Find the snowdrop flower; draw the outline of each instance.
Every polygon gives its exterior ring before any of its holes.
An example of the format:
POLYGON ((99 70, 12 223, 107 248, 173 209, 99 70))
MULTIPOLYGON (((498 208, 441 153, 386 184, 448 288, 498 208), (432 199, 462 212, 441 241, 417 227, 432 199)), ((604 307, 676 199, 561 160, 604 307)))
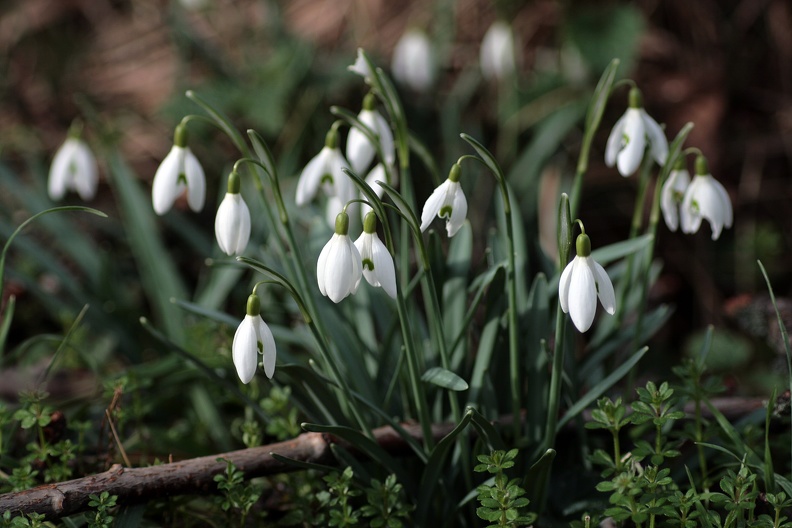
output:
POLYGON ((638 169, 648 142, 651 156, 661 165, 665 163, 668 152, 668 144, 662 129, 653 118, 649 116, 643 108, 641 91, 633 86, 629 94, 629 107, 625 113, 616 123, 607 141, 605 156, 606 165, 610 167, 616 165, 621 175, 626 177, 631 175, 638 169))
MULTIPOLYGON (((373 132, 380 145, 386 163, 391 164, 395 163, 395 149, 393 135, 388 123, 376 109, 376 97, 370 93, 365 96, 363 103, 363 108, 357 118, 373 132)), ((352 127, 349 132, 346 148, 346 158, 349 162, 353 171, 358 174, 362 174, 366 170, 376 154, 376 146, 372 143, 367 135, 356 127, 352 127)))
POLYGON ((690 177, 689 173, 685 167, 685 161, 684 156, 678 157, 673 169, 664 183, 661 192, 661 201, 660 203, 666 224, 671 231, 676 231, 679 225, 679 208, 683 201, 684 196, 690 182, 690 177))
POLYGON ((163 215, 170 209, 177 198, 186 191, 188 205, 195 212, 200 211, 204 206, 206 185, 204 172, 199 162, 187 145, 187 130, 185 124, 181 123, 175 129, 173 147, 157 169, 152 186, 152 202, 154 211, 159 215, 163 215))
POLYGON ((351 65, 347 67, 348 70, 361 76, 364 77, 365 82, 370 85, 372 81, 372 72, 369 63, 366 58, 365 53, 362 48, 358 48, 355 62, 351 65))
POLYGON ((615 313, 615 295, 612 282, 602 266, 590 257, 591 251, 591 245, 589 237, 584 232, 577 237, 576 244, 576 251, 577 255, 565 268, 560 278, 559 285, 559 302, 564 313, 569 313, 574 324, 580 332, 585 332, 590 328, 595 315, 598 297, 606 312, 612 315, 615 313))
POLYGON ((243 253, 248 243, 251 230, 251 221, 249 208, 240 193, 240 176, 235 170, 229 174, 227 192, 218 209, 215 221, 215 233, 218 244, 222 251, 229 256, 243 253))
POLYGON ((412 29, 404 33, 394 48, 391 67, 394 78, 402 84, 418 92, 425 92, 433 85, 435 73, 435 64, 431 42, 423 31, 412 29))
POLYGON ((233 361, 240 379, 245 384, 249 383, 253 377, 258 363, 258 355, 262 353, 264 370, 267 377, 271 379, 274 374, 276 358, 276 345, 272 334, 269 328, 260 316, 260 302, 258 296, 254 293, 248 297, 246 315, 238 328, 233 339, 232 350, 233 361))
POLYGON ((362 273, 369 284, 375 287, 381 287, 392 298, 396 299, 396 282, 394 262, 386 247, 378 237, 376 230, 377 217, 375 213, 370 212, 365 216, 363 231, 354 244, 359 252, 362 263, 362 273))
POLYGON ((298 206, 303 206, 313 199, 321 186, 328 197, 336 197, 343 204, 355 198, 356 190, 353 181, 344 173, 342 169, 349 166, 338 147, 338 133, 335 129, 331 129, 326 136, 325 146, 304 168, 299 178, 296 194, 296 202, 298 206))
POLYGON ((706 158, 700 154, 696 159, 695 166, 695 176, 686 191, 680 209, 680 216, 682 231, 689 234, 697 232, 701 224, 702 219, 706 219, 710 224, 712 232, 712 240, 716 240, 724 227, 731 228, 733 220, 733 211, 729 197, 724 187, 716 180, 710 174, 706 158))
POLYGON ((480 50, 480 66, 484 77, 489 80, 501 80, 510 76, 516 71, 516 63, 514 35, 509 25, 502 21, 496 21, 490 27, 483 38, 480 50))
POLYGON ((73 130, 55 155, 49 172, 48 185, 48 194, 52 200, 57 201, 63 198, 67 190, 76 191, 83 200, 88 201, 95 196, 98 183, 98 172, 96 159, 87 144, 78 137, 78 133, 73 130))
POLYGON ((447 232, 449 237, 454 236, 464 222, 467 212, 467 201, 459 183, 461 168, 457 162, 452 166, 447 180, 433 191, 424 206, 421 217, 421 232, 425 231, 436 216, 446 219, 447 232))
POLYGON ((317 279, 319 288, 322 295, 329 297, 334 303, 338 303, 349 295, 356 292, 362 276, 362 263, 359 251, 348 236, 349 216, 343 211, 337 215, 334 235, 321 251, 317 266, 317 279))

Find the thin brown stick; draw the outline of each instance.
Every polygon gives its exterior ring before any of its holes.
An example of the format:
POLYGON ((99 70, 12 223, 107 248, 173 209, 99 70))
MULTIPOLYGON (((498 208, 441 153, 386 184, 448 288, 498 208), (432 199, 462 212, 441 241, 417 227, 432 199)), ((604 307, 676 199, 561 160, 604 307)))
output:
MULTIPOLYGON (((50 519, 55 519, 88 509, 89 495, 106 491, 112 495, 118 495, 118 504, 141 502, 172 495, 203 493, 212 493, 216 491, 214 476, 226 470, 225 460, 230 461, 249 478, 298 470, 296 466, 281 462, 272 457, 272 453, 300 461, 321 464, 335 464, 335 459, 329 446, 334 443, 346 445, 331 435, 316 433, 304 433, 291 440, 274 444, 154 466, 137 468, 125 468, 118 463, 102 473, 69 481, 45 485, 19 492, 0 495, 0 512, 10 511, 14 514, 29 513, 45 514, 50 519)), ((381 427, 373 431, 375 440, 390 453, 407 452, 409 448, 405 440, 390 427, 381 427)), ((445 424, 433 427, 433 435, 437 441, 450 432, 454 425, 445 424)), ((408 424, 402 426, 410 436, 421 442, 421 430, 417 425, 408 424)))

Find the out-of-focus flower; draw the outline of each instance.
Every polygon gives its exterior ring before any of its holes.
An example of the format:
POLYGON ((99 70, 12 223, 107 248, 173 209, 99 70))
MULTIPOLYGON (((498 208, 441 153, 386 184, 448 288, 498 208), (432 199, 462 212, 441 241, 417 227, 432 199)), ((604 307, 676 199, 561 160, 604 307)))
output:
POLYGON ((422 31, 415 29, 411 29, 405 32, 394 48, 391 67, 394 78, 399 82, 418 92, 425 92, 433 85, 435 74, 435 59, 432 45, 427 35, 422 31))
MULTIPOLYGON (((365 96, 362 109, 358 116, 359 120, 373 132, 380 147, 385 162, 392 165, 395 161, 395 149, 393 135, 388 123, 376 108, 376 97, 370 93, 365 96)), ((349 132, 346 147, 346 157, 355 173, 360 175, 368 168, 376 153, 376 147, 365 133, 353 126, 349 132)))
POLYGON ((298 206, 303 206, 312 200, 321 186, 328 197, 336 197, 343 204, 355 198, 356 192, 353 181, 343 172, 343 168, 350 166, 344 158, 338 146, 338 132, 332 128, 326 135, 325 147, 304 167, 299 179, 296 192, 296 202, 298 206))
POLYGON ((348 70, 361 76, 364 77, 365 82, 370 85, 372 77, 372 71, 365 57, 365 53, 362 48, 358 48, 355 62, 351 65, 347 67, 348 70))
POLYGON ((188 206, 195 212, 200 211, 204 206, 206 185, 204 172, 199 162, 187 145, 187 130, 185 124, 181 123, 175 129, 173 147, 157 169, 152 186, 152 202, 154 211, 159 215, 163 215, 170 209, 177 198, 186 190, 188 206))
POLYGON ((83 200, 88 201, 95 196, 98 184, 98 172, 96 159, 87 144, 79 138, 76 132, 70 132, 69 136, 55 154, 49 173, 48 184, 48 193, 51 199, 55 201, 61 200, 68 190, 76 191, 83 200))
POLYGON ((455 163, 452 167, 448 177, 440 186, 436 188, 427 200, 424 206, 421 217, 421 232, 425 231, 431 223, 435 217, 445 218, 448 237, 454 236, 464 223, 467 212, 467 202, 459 181, 461 170, 459 164, 455 163))
POLYGON ((390 297, 395 299, 397 291, 396 286, 395 268, 393 259, 386 247, 379 238, 376 232, 376 226, 377 218, 375 213, 370 212, 365 216, 363 231, 354 244, 359 251, 362 263, 362 273, 368 283, 375 287, 381 287, 390 297))
POLYGON ((484 77, 489 80, 502 80, 514 74, 516 70, 515 40, 511 27, 503 21, 496 21, 490 27, 483 38, 480 50, 480 66, 484 77))
POLYGON ((258 296, 254 293, 249 296, 247 303, 246 316, 238 327, 233 340, 232 349, 233 360, 240 380, 246 384, 252 380, 258 363, 258 355, 262 353, 264 370, 267 377, 271 379, 274 374, 276 359, 276 345, 272 334, 269 328, 260 316, 260 302, 258 296))
POLYGON ((337 303, 357 291, 362 275, 362 263, 359 251, 348 235, 349 216, 343 211, 337 215, 334 235, 321 251, 317 265, 317 281, 321 293, 337 303))
POLYGON ((637 170, 643 157, 645 148, 648 143, 652 157, 661 165, 665 163, 668 152, 668 144, 662 129, 654 119, 649 116, 643 108, 642 97, 640 90, 634 87, 629 92, 629 106, 626 112, 616 123, 607 141, 605 156, 606 165, 610 167, 616 165, 621 175, 630 176, 637 170))
POLYGON ((697 232, 704 218, 710 223, 712 233, 712 240, 717 240, 723 228, 731 228, 733 220, 733 211, 729 196, 722 184, 721 184, 711 176, 706 158, 700 154, 696 159, 695 166, 695 176, 686 191, 680 209, 681 228, 683 232, 690 234, 697 232))
POLYGON ((680 156, 677 160, 662 188, 660 205, 666 224, 671 231, 676 231, 679 225, 679 208, 683 201, 685 193, 690 182, 690 176, 688 171, 685 167, 685 160, 684 156, 680 156))
POLYGON ((578 236, 576 242, 576 257, 568 263, 561 275, 559 283, 559 302, 564 313, 569 313, 574 324, 580 332, 585 332, 590 328, 595 315, 598 297, 606 312, 612 315, 615 311, 615 295, 612 283, 604 268, 591 257, 591 245, 589 237, 584 233, 578 236))
POLYGON ((251 230, 251 221, 249 208, 240 193, 240 177, 236 171, 232 171, 228 179, 227 192, 218 209, 215 224, 215 233, 218 244, 222 251, 229 256, 243 253, 248 243, 251 230))

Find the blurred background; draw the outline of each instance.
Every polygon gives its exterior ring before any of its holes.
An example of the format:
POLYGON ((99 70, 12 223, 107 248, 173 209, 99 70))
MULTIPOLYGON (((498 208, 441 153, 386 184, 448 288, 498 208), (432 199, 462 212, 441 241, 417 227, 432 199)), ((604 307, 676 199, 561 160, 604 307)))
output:
MULTIPOLYGON (((240 129, 256 128, 269 143, 278 161, 288 200, 304 164, 321 148, 332 119, 330 104, 357 111, 365 91, 360 78, 347 70, 360 46, 387 72, 396 41, 411 27, 425 31, 433 43, 438 71, 432 88, 421 93, 400 85, 411 128, 438 159, 441 176, 466 148, 457 137, 461 131, 478 138, 499 157, 515 190, 527 224, 536 221, 541 232, 552 228, 558 194, 573 176, 582 134, 582 120, 595 83, 612 58, 621 58, 620 77, 632 77, 643 91, 646 108, 672 139, 688 120, 696 124, 686 144, 700 148, 709 160, 712 173, 726 188, 734 204, 735 224, 713 243, 707 224, 694 236, 670 232, 661 224, 656 255, 663 267, 648 301, 673 305, 675 315, 655 339, 653 361, 662 372, 666 359, 694 347, 707 323, 717 327, 713 356, 731 377, 734 391, 757 392, 776 367, 780 343, 777 324, 756 259, 762 259, 779 297, 790 297, 792 170, 792 5, 788 0, 522 1, 248 0, 9 0, 0 4, 0 231, 3 239, 30 214, 53 205, 45 195, 49 162, 75 119, 84 121, 84 137, 98 155, 101 176, 99 195, 91 204, 112 217, 105 222, 78 216, 49 222, 45 230, 30 231, 11 254, 3 301, 13 294, 18 303, 9 343, 18 345, 37 332, 64 332, 85 302, 92 301, 104 315, 89 315, 83 332, 119 326, 121 335, 91 349, 97 365, 120 350, 124 362, 135 363, 147 357, 146 339, 135 335, 139 315, 163 309, 147 292, 155 279, 134 250, 135 239, 111 219, 135 214, 134 208, 119 211, 118 188, 108 176, 121 165, 138 181, 147 201, 155 169, 171 147, 173 128, 184 115, 201 111, 183 95, 190 88, 228 114, 240 129), (483 33, 499 18, 508 21, 517 36, 517 78, 501 83, 483 80, 477 65, 483 33)), ((238 155, 230 141, 212 126, 191 125, 191 147, 208 173, 207 207, 196 216, 182 203, 155 225, 184 285, 157 284, 186 299, 204 280, 204 258, 214 252, 212 226, 230 165, 238 155)), ((638 179, 626 179, 602 163, 608 131, 626 108, 626 88, 614 91, 592 150, 580 213, 596 247, 627 238, 638 179)), ((242 287, 229 304, 219 295, 213 307, 239 315, 247 289, 242 287)), ((433 187, 430 173, 415 170, 420 201, 433 187)), ((7 368, 0 395, 12 399, 19 387, 7 368)), ((192 339, 222 339, 193 322, 192 339)), ((492 194, 492 183, 478 177, 473 193, 492 194)), ((783 305, 792 319, 792 302, 782 299, 783 305)), ((64 203, 81 203, 72 193, 64 203)), ((471 211, 473 221, 486 215, 471 211)))

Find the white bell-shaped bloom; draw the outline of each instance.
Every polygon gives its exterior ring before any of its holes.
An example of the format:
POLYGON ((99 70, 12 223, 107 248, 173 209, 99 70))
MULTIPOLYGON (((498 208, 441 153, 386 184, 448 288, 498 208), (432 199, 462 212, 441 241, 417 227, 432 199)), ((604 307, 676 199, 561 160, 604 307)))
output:
POLYGON ((632 87, 629 97, 629 107, 625 113, 616 123, 607 141, 605 156, 606 165, 610 167, 616 165, 621 175, 626 176, 632 175, 639 167, 648 143, 652 157, 661 165, 665 163, 668 153, 668 143, 662 129, 654 119, 649 116, 643 108, 640 90, 632 87))
POLYGON ((684 156, 680 156, 675 166, 664 183, 661 192, 661 200, 660 204, 666 224, 671 231, 676 231, 679 225, 679 210, 690 182, 690 175, 684 164, 684 156))
POLYGON ((98 184, 98 172, 96 159, 87 144, 77 137, 69 137, 58 150, 55 155, 49 172, 48 185, 48 193, 51 199, 55 201, 61 200, 68 190, 76 191, 83 200, 88 201, 95 196, 98 184))
POLYGON ((417 92, 426 92, 433 85, 435 74, 435 59, 432 45, 427 35, 422 31, 415 29, 410 29, 404 33, 396 45, 393 52, 391 67, 394 78, 399 82, 417 92))
POLYGON ((240 193, 240 182, 238 173, 234 171, 229 175, 228 190, 218 209, 215 221, 215 233, 218 244, 222 251, 229 256, 242 254, 248 243, 251 230, 251 221, 249 208, 240 193))
POLYGON ((370 211, 366 216, 364 222, 364 230, 354 243, 360 254, 362 265, 362 274, 369 284, 375 287, 381 287, 390 297, 395 299, 397 291, 396 286, 395 266, 392 257, 385 246, 376 233, 376 214, 370 211))
POLYGON ((712 240, 717 240, 723 228, 731 228, 733 220, 733 212, 730 199, 723 185, 713 178, 709 172, 707 162, 704 156, 699 155, 696 160, 696 174, 687 189, 680 209, 681 231, 690 234, 697 232, 704 218, 710 223, 712 234, 712 240))
POLYGON ((615 311, 615 295, 612 283, 604 268, 591 257, 590 241, 588 235, 582 234, 577 237, 576 245, 577 255, 563 270, 559 283, 559 300, 561 308, 564 313, 569 313, 574 324, 579 331, 584 332, 590 328, 595 315, 598 297, 606 312, 612 315, 615 311))
POLYGON ((516 69, 515 40, 510 26, 502 21, 496 21, 490 27, 483 38, 480 50, 480 66, 484 77, 489 80, 501 80, 513 75, 516 69))
POLYGON ((454 163, 448 177, 440 186, 436 188, 427 200, 424 206, 421 217, 421 232, 425 231, 431 223, 435 217, 446 218, 446 227, 449 238, 454 236, 464 223, 467 212, 467 202, 459 181, 461 169, 459 165, 454 163))
POLYGON ((342 170, 350 167, 338 147, 338 133, 334 129, 327 133, 325 145, 321 150, 304 168, 299 178, 296 193, 296 205, 302 206, 312 201, 321 187, 328 197, 336 197, 343 204, 355 198, 356 190, 353 181, 342 170))
POLYGON ((357 291, 362 275, 362 263, 359 251, 349 237, 348 232, 349 217, 344 211, 337 215, 335 232, 329 242, 325 245, 320 254, 317 265, 317 281, 321 293, 337 303, 357 291))
MULTIPOLYGON (((393 135, 389 124, 376 109, 376 100, 373 94, 367 94, 364 100, 362 111, 358 114, 358 119, 374 133, 381 149, 385 162, 391 165, 395 162, 395 148, 393 135)), ((361 174, 368 168, 376 153, 376 145, 372 143, 365 133, 353 126, 349 132, 346 147, 346 158, 349 162, 353 171, 357 174, 361 174)))
POLYGON ((174 134, 174 144, 170 151, 156 171, 152 187, 152 202, 154 211, 159 215, 163 215, 171 208, 178 197, 186 191, 188 205, 193 211, 198 212, 204 207, 206 185, 204 172, 199 162, 187 145, 187 131, 185 125, 179 123, 174 134))
POLYGON ((257 295, 253 294, 248 298, 247 309, 247 314, 237 329, 232 346, 232 354, 237 373, 241 381, 246 384, 252 380, 259 362, 258 355, 262 353, 264 370, 267 377, 271 379, 274 374, 276 359, 276 347, 273 335, 269 328, 260 316, 260 302, 257 295))
POLYGON ((362 48, 358 48, 355 62, 351 65, 347 67, 348 70, 361 76, 364 77, 365 82, 370 85, 372 81, 372 72, 368 62, 365 57, 365 53, 362 48))

